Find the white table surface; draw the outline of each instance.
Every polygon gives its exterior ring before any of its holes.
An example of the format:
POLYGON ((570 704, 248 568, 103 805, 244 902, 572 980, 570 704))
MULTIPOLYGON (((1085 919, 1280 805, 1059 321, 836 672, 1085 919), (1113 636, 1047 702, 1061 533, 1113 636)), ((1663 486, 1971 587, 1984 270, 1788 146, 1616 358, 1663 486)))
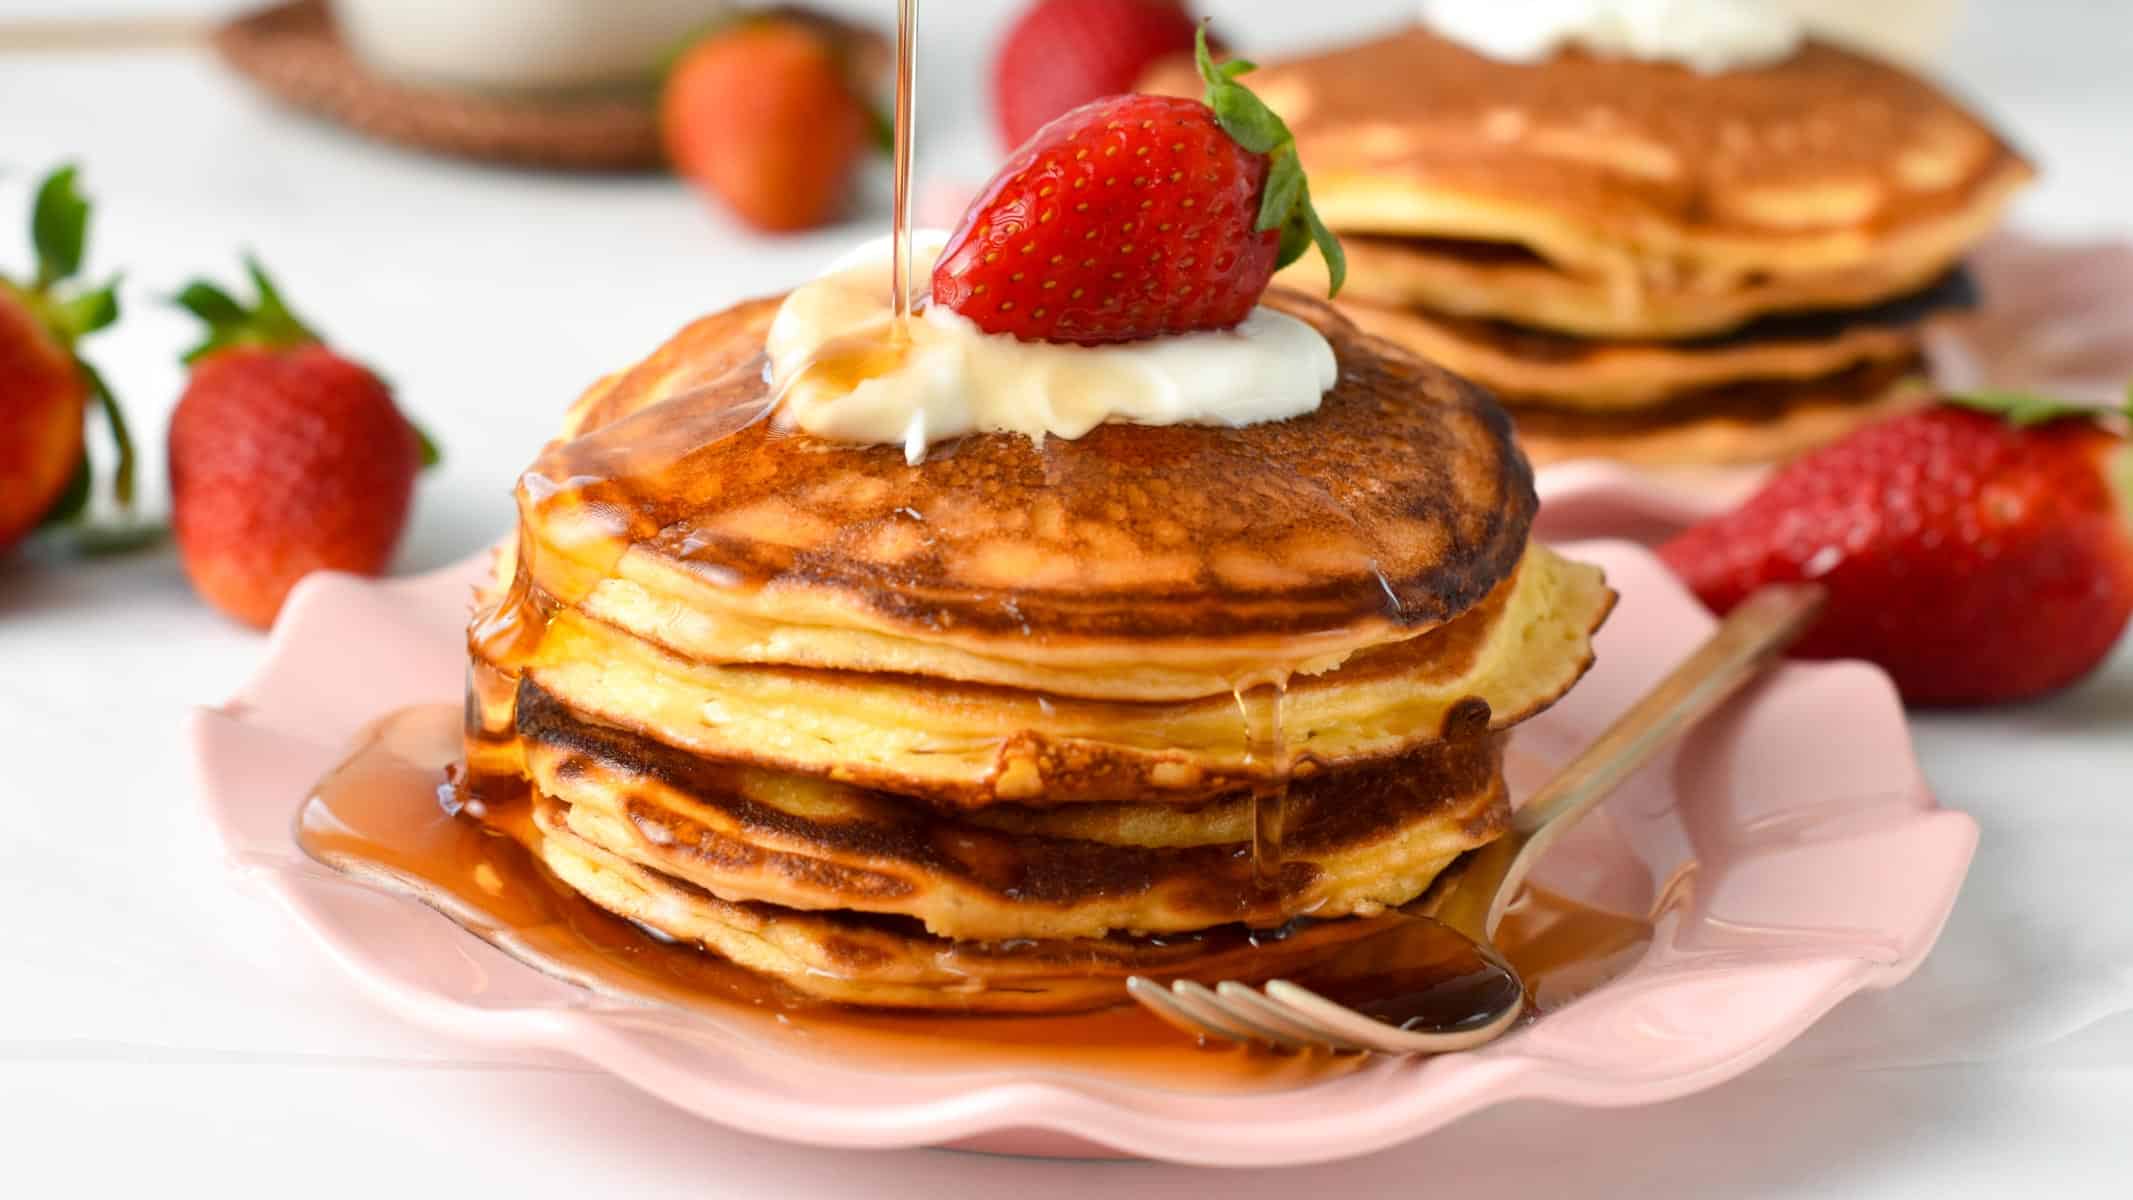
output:
MULTIPOLYGON (((747 1137, 680 1115, 593 1072, 523 1068, 412 1029, 374 1009, 221 864, 195 814, 181 716, 230 692, 259 663, 264 642, 198 605, 169 551, 84 565, 32 554, 0 566, 0 1171, 9 1194, 105 1194, 147 1186, 214 1187, 227 1193, 544 1195, 618 1186, 626 1195, 888 1195, 1291 1194, 1588 1195, 1957 1196, 2007 1191, 2125 1196, 2133 1183, 2133 643, 2083 686, 2041 705, 1916 720, 1919 754, 1944 803, 1975 814, 1985 829, 1977 863, 1940 948, 1909 984, 1848 1002, 1798 1043, 1738 1081, 1668 1105, 1601 1113, 1528 1103, 1482 1114, 1415 1144, 1347 1165, 1229 1175, 1139 1164, 1048 1164, 929 1152, 831 1153, 747 1137)), ((128 401, 145 449, 144 493, 161 506, 160 430, 178 389, 186 323, 156 303, 196 271, 232 275, 238 247, 256 247, 306 316, 385 370, 448 451, 447 465, 424 481, 399 571, 454 561, 505 527, 510 481, 580 385, 644 352, 687 317, 792 279, 884 222, 878 202, 845 228, 775 242, 749 238, 663 179, 540 177, 405 155, 271 109, 195 50, 0 54, 0 265, 25 265, 16 227, 30 181, 55 159, 77 158, 98 201, 94 264, 127 269, 128 322, 93 348, 128 401)), ((2047 165, 2048 179, 2019 208, 2024 227, 2057 234, 2133 234, 2133 7, 2105 0, 2026 4, 1975 5, 1947 70, 2047 165)), ((978 69, 1002 5, 934 3, 926 56, 924 171, 969 174, 993 156, 978 69)), ((1384 0, 1347 6, 1214 3, 1248 49, 1295 44, 1407 8, 1384 0)), ((184 11, 189 5, 7 0, 0 19, 135 10, 184 11)))

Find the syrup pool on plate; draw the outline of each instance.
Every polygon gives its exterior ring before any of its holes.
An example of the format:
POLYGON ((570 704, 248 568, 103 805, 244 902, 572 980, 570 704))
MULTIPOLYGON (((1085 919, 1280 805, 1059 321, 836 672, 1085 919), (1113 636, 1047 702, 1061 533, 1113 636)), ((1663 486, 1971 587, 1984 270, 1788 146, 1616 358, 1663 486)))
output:
MULTIPOLYGON (((330 867, 417 898, 529 966, 616 1000, 669 1006, 740 1028, 753 1040, 904 1071, 949 1072, 983 1068, 1053 1069, 1132 1080, 1172 1090, 1230 1092, 1285 1088, 1355 1069, 1365 1060, 1355 1056, 1262 1054, 1224 1047, 1199 1047, 1132 1003, 1092 1013, 1042 1016, 968 1016, 859 1010, 807 999, 711 954, 652 935, 596 906, 551 877, 516 836, 531 821, 524 791, 455 787, 461 725, 460 706, 434 703, 390 714, 368 730, 348 759, 320 782, 298 815, 296 838, 306 853, 330 867), (479 823, 458 810, 479 805, 479 823)), ((1650 924, 1535 888, 1514 905, 1499 934, 1499 947, 1521 973, 1541 1013, 1568 1002, 1629 965, 1650 937, 1650 924)), ((1398 928, 1359 942, 1337 967, 1351 976, 1322 990, 1394 1022, 1422 1007, 1440 1013, 1474 971, 1457 963, 1418 961, 1398 928)), ((1214 934, 1260 940, 1287 936, 1289 930, 1236 930, 1214 934)))

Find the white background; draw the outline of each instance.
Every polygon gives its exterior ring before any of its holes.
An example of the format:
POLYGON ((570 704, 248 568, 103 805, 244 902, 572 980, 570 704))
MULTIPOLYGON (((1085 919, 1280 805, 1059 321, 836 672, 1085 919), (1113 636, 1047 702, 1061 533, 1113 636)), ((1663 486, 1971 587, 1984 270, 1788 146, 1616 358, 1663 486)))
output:
MULTIPOLYGON (((838 1154, 742 1137, 638 1099, 596 1073, 516 1067, 405 1027, 373 1010, 220 862, 194 815, 181 714, 228 694, 258 663, 264 642, 197 605, 168 551, 125 561, 65 565, 40 552, 0 565, 0 1173, 8 1194, 102 1194, 148 1187, 317 1195, 384 1193, 798 1195, 1330 1194, 1954 1196, 2006 1194, 2127 1195, 2133 1160, 2133 643, 2096 679, 2043 705, 1917 720, 1918 749, 1941 798, 1984 824, 1980 857, 1941 948, 1909 985, 1849 1002, 1796 1046, 1737 1082, 1669 1105, 1610 1113, 1523 1104, 1485 1114, 1407 1148, 1337 1167, 1222 1175, 1143 1165, 1057 1165, 934 1153, 838 1154)), ((680 187, 656 178, 551 178, 408 156, 273 110, 192 49, 0 55, 0 270, 28 265, 16 228, 29 184, 54 160, 76 158, 98 200, 94 266, 127 270, 127 324, 90 346, 128 402, 146 453, 145 494, 161 506, 160 439, 188 326, 157 303, 198 271, 231 277, 239 247, 257 248, 314 323, 385 371, 447 450, 447 465, 425 480, 399 570, 425 570, 475 550, 509 521, 508 485, 569 398, 594 375, 637 357, 690 316, 786 283, 883 223, 880 185, 846 228, 772 242, 746 237, 680 187)), ((2020 203, 2019 224, 2056 235, 2133 236, 2133 7, 2110 0, 1974 3, 1943 69, 2045 165, 2046 182, 2020 203)), ((1009 4, 932 0, 924 46, 922 175, 971 176, 994 158, 981 65, 1009 4)), ((1235 3, 1206 4, 1245 51, 1277 53, 1385 21, 1408 3, 1235 3)), ((212 10, 184 0, 3 0, 0 27, 10 20, 212 10)), ((838 5, 888 19, 889 0, 838 5)))

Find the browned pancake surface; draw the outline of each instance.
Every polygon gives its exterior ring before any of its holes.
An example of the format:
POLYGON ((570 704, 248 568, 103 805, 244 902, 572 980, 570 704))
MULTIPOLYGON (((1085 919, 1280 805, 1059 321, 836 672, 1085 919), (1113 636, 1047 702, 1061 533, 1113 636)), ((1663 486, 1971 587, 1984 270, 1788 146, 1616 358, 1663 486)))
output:
POLYGON ((1105 425, 1074 441, 981 434, 941 447, 913 466, 898 447, 845 445, 781 432, 763 414, 767 392, 759 352, 777 301, 756 301, 695 322, 645 363, 597 388, 572 416, 577 438, 550 446, 521 485, 527 526, 551 552, 573 555, 628 545, 722 586, 759 586, 821 599, 885 626, 927 636, 951 633, 1054 641, 1212 641, 1246 634, 1303 634, 1380 622, 1424 628, 1464 613, 1516 567, 1536 503, 1530 473, 1501 410, 1478 388, 1360 332, 1327 306, 1284 295, 1277 302, 1325 330, 1340 362, 1339 382, 1315 414, 1246 427, 1105 425))
POLYGON ((1893 65, 1812 40, 1786 60, 1755 68, 1705 74, 1677 64, 1567 52, 1533 65, 1497 61, 1419 28, 1351 47, 1266 67, 1251 82, 1291 124, 1307 166, 1344 177, 1358 174, 1418 178, 1433 189, 1537 203, 1635 237, 1638 225, 1783 236, 1839 230, 1867 232, 1958 213, 1996 180, 2028 171, 1993 131, 1924 79, 1893 65))

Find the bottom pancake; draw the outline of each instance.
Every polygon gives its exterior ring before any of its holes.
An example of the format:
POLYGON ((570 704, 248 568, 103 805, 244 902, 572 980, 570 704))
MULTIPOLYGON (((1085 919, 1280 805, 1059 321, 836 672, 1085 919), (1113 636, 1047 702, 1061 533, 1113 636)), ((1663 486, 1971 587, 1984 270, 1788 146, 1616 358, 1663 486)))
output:
POLYGON ((1919 381, 1920 363, 1912 360, 1858 368, 1823 380, 1743 384, 1693 396, 1656 409, 1633 414, 1598 414, 1513 404, 1511 409, 1519 440, 1536 466, 1589 458, 1611 459, 1646 466, 1747 466, 1783 462, 1840 439, 1857 428, 1920 405, 1930 393, 1919 381))
POLYGON ((1020 939, 993 943, 957 942, 928 935, 914 921, 844 912, 802 912, 762 903, 736 903, 603 850, 570 832, 568 805, 545 797, 536 801, 533 823, 516 827, 533 855, 564 884, 603 908, 667 937, 696 945, 812 998, 857 1006, 979 1013, 1066 1013, 1107 1007, 1125 1001, 1124 979, 1136 974, 1199 980, 1301 978, 1341 968, 1346 957, 1368 954, 1377 936, 1395 931, 1402 915, 1295 921, 1275 931, 1253 931, 1233 925, 1196 934, 1158 938, 1020 939))

